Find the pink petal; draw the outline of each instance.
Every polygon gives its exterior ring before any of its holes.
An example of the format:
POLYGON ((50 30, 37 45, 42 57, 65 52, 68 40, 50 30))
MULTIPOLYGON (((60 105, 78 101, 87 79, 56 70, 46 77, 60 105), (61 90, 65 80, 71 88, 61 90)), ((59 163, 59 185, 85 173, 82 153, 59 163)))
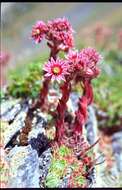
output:
POLYGON ((63 80, 65 81, 65 77, 60 75, 59 77, 58 75, 58 79, 63 80))
POLYGON ((52 75, 52 80, 56 80, 56 76, 54 75, 52 75))
POLYGON ((46 73, 44 76, 46 77, 50 77, 52 75, 50 73, 46 73))
POLYGON ((50 68, 44 67, 43 70, 49 72, 50 72, 50 68))

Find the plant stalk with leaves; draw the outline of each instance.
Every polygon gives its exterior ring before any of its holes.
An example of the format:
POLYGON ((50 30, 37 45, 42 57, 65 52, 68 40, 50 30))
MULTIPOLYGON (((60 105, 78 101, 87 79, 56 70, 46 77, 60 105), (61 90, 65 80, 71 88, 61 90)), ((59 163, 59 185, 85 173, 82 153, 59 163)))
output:
POLYGON ((62 92, 62 96, 60 100, 59 101, 57 108, 56 127, 56 141, 58 141, 60 145, 61 143, 61 137, 62 139, 65 132, 64 126, 65 126, 64 122, 67 105, 66 106, 68 99, 69 101, 69 96, 71 92, 71 82, 75 80, 77 81, 75 82, 82 82, 84 91, 83 94, 79 100, 78 107, 78 109, 75 114, 76 115, 75 120, 73 125, 74 133, 77 133, 77 135, 82 134, 82 129, 84 124, 85 124, 87 117, 87 106, 91 104, 93 100, 93 92, 91 82, 92 79, 98 76, 99 72, 100 72, 98 66, 97 68, 97 63, 100 61, 101 57, 95 49, 91 48, 85 48, 78 53, 78 51, 70 51, 68 55, 66 60, 58 60, 58 62, 51 60, 51 62, 47 63, 43 70, 47 71, 47 72, 45 76, 51 76, 51 79, 59 80, 59 79, 64 81, 63 85, 61 87, 62 92), (57 69, 56 72, 51 72, 54 70, 52 69, 57 69), (63 68, 66 68, 66 73, 64 72, 63 68))

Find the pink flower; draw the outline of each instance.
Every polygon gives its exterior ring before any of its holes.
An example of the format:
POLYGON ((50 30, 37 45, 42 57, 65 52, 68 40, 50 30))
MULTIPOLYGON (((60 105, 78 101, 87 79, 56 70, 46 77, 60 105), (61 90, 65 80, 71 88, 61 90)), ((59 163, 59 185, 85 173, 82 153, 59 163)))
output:
POLYGON ((69 33, 71 34, 64 32, 66 33, 63 32, 61 36, 62 40, 61 38, 62 42, 59 46, 59 50, 60 49, 64 51, 67 51, 68 49, 73 47, 74 46, 74 42, 72 33, 69 33))
POLYGON ((82 58, 83 57, 84 57, 88 58, 90 65, 92 64, 93 65, 97 64, 102 58, 102 56, 93 48, 90 47, 83 49, 80 54, 82 58))
POLYGON ((76 71, 76 68, 79 61, 79 54, 78 50, 71 50, 71 48, 66 56, 66 60, 67 62, 70 66, 68 71, 71 73, 76 71))
POLYGON ((73 37, 73 30, 70 24, 67 19, 63 18, 59 18, 48 22, 47 27, 48 25, 48 31, 49 31, 46 36, 46 39, 53 42, 53 43, 58 45, 59 47, 59 49, 64 50, 64 51, 70 49, 68 48, 72 48, 74 44, 73 37))
POLYGON ((99 73, 101 71, 97 68, 97 64, 102 58, 102 56, 93 48, 88 47, 88 48, 83 49, 80 53, 79 56, 80 60, 78 64, 77 63, 77 67, 81 72, 84 77, 88 77, 92 78, 96 77, 99 73))
POLYGON ((68 61, 69 59, 69 62, 74 63, 76 64, 79 60, 79 55, 78 50, 69 50, 68 55, 66 57, 68 61))
POLYGON ((31 35, 33 39, 34 39, 36 43, 40 43, 44 37, 48 40, 48 46, 51 48, 56 48, 57 46, 57 50, 60 50, 67 51, 74 46, 73 32, 74 32, 71 25, 70 24, 67 19, 63 18, 58 18, 51 21, 47 21, 49 22, 46 24, 42 21, 38 21, 32 29, 32 33, 31 35))
POLYGON ((2 65, 2 66, 7 64, 10 58, 10 54, 2 51, 0 53, 0 65, 2 65))
POLYGON ((32 30, 32 34, 31 35, 33 39, 34 39, 36 43, 40 43, 44 37, 48 29, 47 28, 46 24, 42 21, 37 21, 37 23, 33 26, 32 30))
POLYGON ((70 66, 68 70, 71 73, 77 74, 77 79, 80 80, 81 80, 81 77, 93 78, 97 76, 98 75, 100 71, 97 67, 97 63, 102 59, 101 55, 94 49, 89 47, 84 49, 80 52, 79 52, 76 50, 70 50, 67 56, 66 55, 66 60, 67 62, 70 66))
POLYGON ((45 64, 43 70, 47 72, 45 75, 45 77, 51 77, 52 80, 58 80, 56 81, 64 80, 65 82, 65 75, 70 73, 67 72, 69 65, 63 60, 59 59, 59 58, 55 60, 52 58, 51 58, 50 62, 49 60, 47 64, 45 64))
POLYGON ((69 31, 73 32, 72 26, 70 24, 66 18, 59 18, 55 19, 51 21, 48 22, 48 25, 49 29, 52 29, 53 26, 53 30, 56 31, 60 32, 61 31, 69 31))

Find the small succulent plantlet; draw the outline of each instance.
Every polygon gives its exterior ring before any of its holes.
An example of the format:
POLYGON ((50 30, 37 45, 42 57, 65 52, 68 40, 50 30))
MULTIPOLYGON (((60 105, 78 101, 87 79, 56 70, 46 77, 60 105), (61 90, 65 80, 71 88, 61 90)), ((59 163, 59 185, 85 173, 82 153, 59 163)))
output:
POLYGON ((52 148, 53 152, 53 156, 49 170, 45 183, 46 187, 58 187, 58 186, 61 182, 61 181, 65 175, 66 176, 69 170, 71 171, 71 174, 68 180, 68 187, 87 187, 88 185, 87 177, 89 176, 90 172, 94 165, 94 156, 93 152, 91 155, 90 151, 85 154, 85 156, 82 156, 81 159, 77 159, 76 155, 74 153, 73 149, 66 146, 67 145, 62 145, 59 147, 56 143, 52 148))

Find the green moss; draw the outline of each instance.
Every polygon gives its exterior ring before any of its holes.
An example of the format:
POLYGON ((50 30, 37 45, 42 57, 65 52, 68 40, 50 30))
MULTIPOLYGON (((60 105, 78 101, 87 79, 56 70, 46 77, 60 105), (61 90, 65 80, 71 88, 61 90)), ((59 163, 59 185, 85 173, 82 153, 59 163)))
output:
POLYGON ((67 166, 67 164, 65 160, 61 159, 58 160, 54 158, 52 160, 51 167, 49 169, 48 175, 47 175, 45 183, 46 186, 51 188, 53 187, 57 187, 59 185, 60 181, 64 174, 65 169, 67 166))
POLYGON ((8 93, 12 96, 17 98, 20 97, 28 97, 35 98, 37 97, 41 86, 42 68, 43 62, 38 61, 34 61, 33 63, 28 64, 28 65, 23 72, 23 74, 21 73, 21 69, 17 68, 14 72, 11 72, 10 76, 10 80, 11 82, 8 88, 8 93))
POLYGON ((106 125, 107 126, 115 125, 118 124, 119 126, 120 122, 119 118, 122 114, 122 98, 121 94, 122 78, 122 66, 117 62, 118 60, 118 58, 116 62, 113 58, 111 58, 115 61, 110 60, 110 61, 107 60, 102 69, 101 74, 97 79, 93 80, 92 85, 93 83, 94 95, 94 100, 100 109, 106 112, 110 118, 107 122, 106 125), (107 66, 111 69, 112 73, 110 75, 107 70, 107 66))
POLYGON ((75 178, 75 182, 79 184, 81 187, 84 183, 85 185, 86 179, 86 178, 81 175, 80 175, 75 178))
POLYGON ((46 187, 53 188, 59 187, 58 186, 60 182, 60 178, 55 175, 57 174, 53 173, 48 173, 47 177, 46 178, 46 182, 45 183, 46 187))
POLYGON ((68 165, 67 161, 64 159, 64 155, 65 156, 67 155, 71 153, 70 152, 69 148, 65 147, 67 146, 62 145, 61 147, 56 150, 56 154, 57 152, 56 156, 53 157, 51 163, 51 165, 49 169, 48 175, 47 175, 45 183, 46 187, 50 188, 54 187, 58 187, 59 183, 60 183, 61 179, 65 174, 66 168, 67 170, 68 165))
POLYGON ((59 155, 62 156, 66 156, 70 154, 71 154, 71 152, 69 148, 63 145, 59 148, 59 155))
MULTIPOLYGON (((44 55, 35 59, 30 63, 26 63, 18 66, 15 70, 10 71, 8 78, 9 78, 10 83, 8 89, 8 93, 12 96, 16 98, 20 98, 18 97, 24 98, 28 97, 32 98, 36 98, 38 96, 42 83, 43 69, 42 71, 43 65, 46 61, 47 63, 48 57, 50 55, 45 54, 44 55)), ((62 58, 64 58, 64 52, 60 52, 59 56, 62 58)))

